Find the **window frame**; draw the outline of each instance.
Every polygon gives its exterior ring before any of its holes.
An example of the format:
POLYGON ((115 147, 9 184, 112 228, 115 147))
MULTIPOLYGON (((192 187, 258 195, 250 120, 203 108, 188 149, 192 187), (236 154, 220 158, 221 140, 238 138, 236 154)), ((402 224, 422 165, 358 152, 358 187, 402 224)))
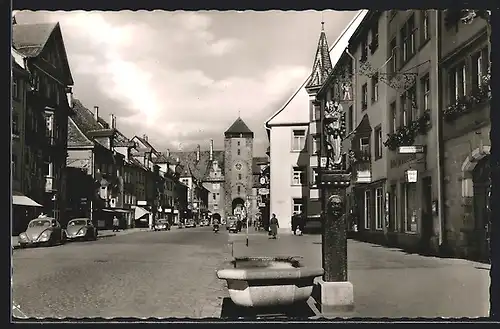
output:
POLYGON ((394 101, 390 103, 389 107, 391 122, 391 133, 395 133, 397 130, 399 126, 398 127, 397 114, 397 103, 398 102, 394 101))
POLYGON ((430 21, 429 10, 422 10, 421 13, 421 20, 422 30, 421 43, 422 45, 426 43, 426 42, 430 40, 430 21))
POLYGON ((379 99, 379 80, 377 75, 375 75, 371 77, 371 83, 372 87, 371 94, 371 102, 372 104, 376 103, 379 99))
POLYGON ((292 132, 292 144, 291 146, 292 152, 301 152, 303 151, 305 147, 306 137, 306 130, 304 129, 294 129, 292 132), (298 146, 298 149, 295 147, 298 146))
POLYGON ((380 160, 383 156, 383 142, 382 127, 383 126, 379 125, 374 129, 374 133, 375 153, 375 160, 380 160))
POLYGON ((305 207, 305 200, 302 198, 292 198, 292 215, 298 214, 302 212, 303 213, 304 213, 305 207), (294 207, 299 206, 299 211, 296 211, 294 207))
POLYGON ((371 190, 367 188, 364 192, 364 210, 363 214, 364 220, 364 229, 366 230, 370 230, 371 228, 371 190))
POLYGON ((368 106, 368 87, 367 83, 364 83, 361 90, 362 96, 361 100, 362 104, 361 103, 362 110, 366 110, 368 106))
POLYGON ((292 180, 291 185, 294 186, 303 186, 307 184, 306 171, 306 167, 302 166, 294 166, 292 169, 292 180))
POLYGON ((431 109, 431 93, 430 80, 430 76, 427 72, 420 80, 421 87, 422 101, 422 109, 424 112, 431 109))
POLYGON ((384 198, 383 187, 377 187, 375 190, 375 229, 378 230, 383 230, 384 214, 384 198), (380 196, 379 194, 380 191, 380 196), (380 200, 380 205, 379 203, 380 200))

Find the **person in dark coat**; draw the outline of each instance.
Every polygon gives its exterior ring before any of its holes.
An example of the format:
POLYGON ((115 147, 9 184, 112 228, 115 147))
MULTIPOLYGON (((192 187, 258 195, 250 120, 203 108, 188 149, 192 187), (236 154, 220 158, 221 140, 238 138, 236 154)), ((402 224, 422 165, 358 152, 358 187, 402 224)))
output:
POLYGON ((270 230, 272 237, 270 238, 275 239, 277 238, 277 231, 279 227, 278 219, 277 219, 275 214, 273 214, 271 219, 270 220, 270 230))
POLYGON ((297 222, 297 214, 293 214, 291 220, 291 228, 294 235, 296 234, 297 222))

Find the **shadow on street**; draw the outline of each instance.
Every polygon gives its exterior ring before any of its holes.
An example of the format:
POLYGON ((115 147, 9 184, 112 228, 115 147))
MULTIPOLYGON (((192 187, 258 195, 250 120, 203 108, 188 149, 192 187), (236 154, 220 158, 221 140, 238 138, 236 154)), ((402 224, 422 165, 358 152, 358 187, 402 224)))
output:
POLYGON ((221 319, 232 320, 256 320, 260 319, 267 320, 271 319, 302 320, 306 320, 316 315, 307 304, 306 302, 302 303, 298 303, 295 305, 280 307, 266 307, 252 308, 242 307, 234 304, 230 298, 227 297, 223 299, 221 314, 221 319))

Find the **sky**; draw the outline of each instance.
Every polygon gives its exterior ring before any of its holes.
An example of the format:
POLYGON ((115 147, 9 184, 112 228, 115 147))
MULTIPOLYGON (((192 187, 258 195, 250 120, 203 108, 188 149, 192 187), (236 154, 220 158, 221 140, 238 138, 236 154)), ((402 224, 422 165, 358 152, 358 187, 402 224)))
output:
POLYGON ((149 140, 157 150, 186 151, 195 149, 199 143, 202 150, 209 149, 209 139, 214 139, 215 149, 223 149, 224 132, 240 116, 255 133, 254 156, 263 156, 268 145, 264 124, 269 117, 276 112, 310 74, 321 29, 321 20, 325 22, 326 31, 330 46, 354 16, 355 11, 269 11, 265 12, 249 11, 192 11, 134 11, 105 12, 99 11, 36 11, 21 11, 16 14, 17 24, 59 22, 74 81, 73 94, 89 109, 99 105, 100 116, 107 120, 112 112, 117 118, 117 128, 128 137, 148 135, 149 140))

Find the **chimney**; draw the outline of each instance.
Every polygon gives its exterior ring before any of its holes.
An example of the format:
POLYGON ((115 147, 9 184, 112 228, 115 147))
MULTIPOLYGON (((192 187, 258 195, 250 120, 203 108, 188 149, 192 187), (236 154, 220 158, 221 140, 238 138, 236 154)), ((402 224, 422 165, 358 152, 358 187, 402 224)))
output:
POLYGON ((200 145, 197 146, 196 157, 196 161, 199 162, 200 160, 200 145))
POLYGON ((147 143, 148 141, 148 136, 145 134, 143 134, 143 138, 147 143))
POLYGON ((99 115, 99 108, 98 106, 94 106, 94 117, 96 121, 98 121, 99 115))
POLYGON ((176 159, 176 163, 179 164, 180 163, 180 159, 178 156, 176 159))
POLYGON ((116 116, 114 114, 110 114, 110 119, 109 126, 110 124, 110 129, 116 129, 116 116))
POLYGON ((166 157, 169 158, 170 156, 170 151, 168 148, 166 151, 166 157))
POLYGON ((67 87, 66 89, 66 93, 68 104, 70 109, 73 108, 73 98, 72 87, 67 87))
POLYGON ((213 161, 213 139, 210 139, 210 147, 209 160, 212 161, 213 161))

